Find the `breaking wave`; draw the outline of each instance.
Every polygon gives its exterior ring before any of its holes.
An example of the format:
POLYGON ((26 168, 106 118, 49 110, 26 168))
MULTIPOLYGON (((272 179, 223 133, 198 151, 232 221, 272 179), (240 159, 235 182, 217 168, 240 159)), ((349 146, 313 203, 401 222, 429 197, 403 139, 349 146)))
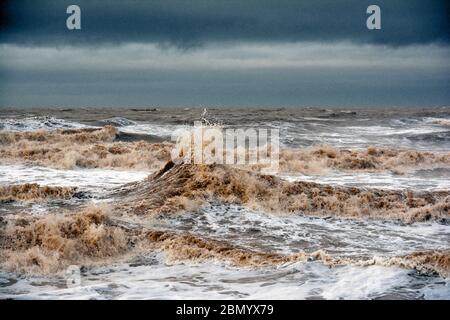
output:
POLYGON ((171 145, 163 143, 151 144, 143 141, 125 142, 118 142, 114 141, 118 131, 113 126, 106 126, 100 129, 58 130, 53 131, 11 132, 0 132, 0 161, 4 164, 13 164, 20 163, 40 165, 55 168, 71 169, 76 167, 83 168, 122 168, 145 169, 156 169, 169 158, 171 145))
POLYGON ((348 170, 382 171, 385 170, 401 173, 410 170, 419 168, 450 167, 450 153, 437 153, 404 149, 382 148, 370 147, 365 150, 353 150, 339 149, 329 146, 319 146, 296 150, 282 150, 280 154, 280 163, 281 171, 286 172, 298 172, 306 174, 324 174, 331 169, 348 170))
POLYGON ((319 261, 330 267, 334 267, 346 265, 363 266, 379 265, 384 266, 394 266, 416 270, 422 273, 438 274, 447 278, 450 274, 450 252, 443 251, 416 252, 398 257, 362 259, 352 258, 342 258, 330 255, 322 250, 285 255, 284 254, 261 252, 233 245, 227 242, 203 238, 192 234, 130 228, 114 222, 114 218, 104 209, 93 207, 74 214, 61 216, 51 215, 37 219, 9 219, 1 229, 0 237, 1 265, 6 270, 30 274, 48 274, 60 272, 69 265, 74 263, 90 265, 117 262, 125 257, 145 251, 163 251, 167 263, 189 262, 196 263, 212 260, 224 261, 238 267, 260 267, 286 264, 296 262, 319 261))
POLYGON ((0 130, 9 131, 21 132, 32 131, 42 129, 50 130, 57 129, 79 129, 84 128, 90 126, 79 123, 56 118, 51 116, 33 116, 35 117, 14 118, 0 119, 0 130))
POLYGON ((72 263, 79 263, 85 261, 93 261, 110 257, 126 252, 130 244, 123 231, 119 228, 107 225, 107 215, 103 209, 92 207, 75 214, 65 216, 57 215, 48 215, 41 219, 22 218, 9 220, 0 235, 0 239, 2 255, 1 263, 5 269, 19 272, 37 274, 47 274, 60 271, 72 263))
MULTIPOLYGON (((349 266, 364 267, 372 266, 399 267, 425 274, 450 278, 450 254, 447 241, 450 218, 450 192, 445 181, 450 163, 448 148, 448 110, 411 117, 407 115, 393 120, 376 110, 379 117, 374 120, 370 111, 306 111, 298 114, 286 108, 274 112, 257 111, 233 115, 232 126, 254 126, 286 124, 280 156, 280 176, 264 175, 257 165, 230 166, 218 164, 196 165, 170 160, 174 145, 166 140, 178 128, 186 124, 186 113, 198 118, 198 114, 187 110, 172 114, 168 111, 135 114, 131 112, 117 113, 94 110, 88 115, 76 114, 81 123, 45 117, 0 120, 0 162, 9 173, 3 174, 0 189, 0 203, 17 202, 0 208, 0 270, 22 274, 55 275, 71 265, 91 266, 119 264, 145 260, 147 256, 157 257, 158 268, 166 268, 170 264, 197 264, 210 261, 223 263, 239 268, 260 268, 270 272, 270 267, 291 266, 299 262, 307 269, 314 260, 314 268, 349 266), (383 184, 373 189, 368 182, 339 184, 323 179, 324 183, 315 183, 317 174, 328 177, 333 174, 352 175, 353 181, 374 175, 388 181, 390 177, 401 177, 402 187, 411 187, 402 182, 423 175, 411 189, 387 190, 383 184), (77 187, 94 194, 93 202, 107 202, 102 206, 87 206, 85 201, 50 201, 76 197, 77 187), (441 188, 423 190, 422 182, 437 176, 444 181, 441 188), (296 175, 304 181, 290 181, 282 179, 296 175), (121 174, 100 168, 124 169, 121 174), (143 170, 134 176, 126 169, 143 170), (359 131, 362 137, 359 142, 354 140, 359 131), (155 173, 140 181, 150 170, 155 173), (14 174, 23 171, 21 180, 14 174), (99 168, 95 170, 58 170, 99 168)), ((225 111, 217 119, 223 124, 231 112, 225 111)))
POLYGON ((431 220, 437 220, 448 221, 450 213, 450 193, 446 191, 422 192, 368 189, 325 185, 303 181, 293 182, 288 182, 271 175, 263 175, 222 165, 199 165, 177 164, 169 161, 164 168, 151 176, 145 181, 131 185, 129 191, 122 195, 123 199, 118 199, 121 209, 137 214, 153 214, 169 213, 194 210, 208 201, 218 200, 230 203, 236 203, 254 209, 276 213, 302 214, 322 216, 336 216, 354 218, 370 218, 400 220, 408 223, 431 220))
POLYGON ((450 127, 450 120, 446 119, 437 119, 433 121, 433 124, 442 125, 440 126, 450 127))
POLYGON ((32 184, 27 183, 22 185, 14 185, 0 186, 0 203, 16 201, 29 201, 49 199, 68 199, 75 195, 77 189, 73 187, 64 187, 42 186, 34 183, 32 184))
POLYGON ((121 127, 125 126, 136 125, 136 122, 123 117, 112 117, 114 118, 104 119, 106 120, 101 120, 101 123, 104 125, 111 125, 117 127, 121 127))
POLYGON ((12 144, 16 144, 22 142, 56 143, 77 144, 83 144, 103 142, 112 142, 117 134, 117 129, 111 126, 106 126, 102 128, 86 128, 74 130, 58 129, 52 131, 46 130, 40 130, 20 132, 10 132, 6 131, 0 132, 0 143, 7 146, 12 144))
MULTIPOLYGON (((155 170, 171 159, 170 155, 174 145, 168 142, 150 143, 139 138, 126 141, 119 141, 124 134, 119 132, 115 127, 108 125, 102 128, 86 128, 74 130, 58 129, 50 131, 46 130, 19 132, 0 132, 0 163, 7 164, 25 163, 66 169, 78 167, 83 168, 111 168, 144 169, 155 170)), ((286 173, 300 173, 310 175, 322 175, 327 173, 331 170, 364 171, 370 172, 377 171, 388 171, 399 173, 418 169, 439 168, 450 168, 450 153, 446 152, 437 153, 407 149, 380 148, 370 147, 365 150, 354 150, 340 149, 329 146, 317 146, 300 149, 283 149, 280 153, 280 171, 286 173)), ((257 170, 261 169, 256 165, 247 165, 248 169, 257 170)))

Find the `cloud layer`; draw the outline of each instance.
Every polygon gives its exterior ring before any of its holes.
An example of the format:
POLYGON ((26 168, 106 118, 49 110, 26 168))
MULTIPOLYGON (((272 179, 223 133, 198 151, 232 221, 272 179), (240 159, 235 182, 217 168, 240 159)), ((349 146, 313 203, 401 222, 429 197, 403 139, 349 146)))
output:
POLYGON ((450 71, 450 47, 446 46, 426 45, 417 45, 405 47, 395 47, 372 45, 358 45, 346 42, 329 44, 313 42, 271 44, 265 43, 243 43, 231 45, 210 45, 186 51, 175 47, 164 48, 152 43, 144 44, 140 43, 128 44, 112 47, 80 47, 66 46, 61 48, 55 47, 26 47, 14 45, 0 45, 0 60, 9 62, 3 66, 7 70, 34 70, 72 72, 88 71, 92 72, 112 71, 128 72, 160 70, 235 70, 258 69, 262 70, 273 69, 344 69, 404 69, 417 70, 442 69, 450 71))
POLYGON ((210 45, 186 51, 175 47, 162 48, 156 44, 126 44, 115 47, 26 47, 14 45, 0 45, 0 61, 9 61, 0 68, 5 80, 1 89, 0 105, 35 106, 136 106, 162 105, 175 106, 223 105, 228 106, 364 106, 391 105, 424 106, 447 104, 450 99, 449 83, 450 65, 450 48, 433 45, 420 45, 396 48, 377 45, 358 45, 348 42, 328 44, 303 42, 274 44, 260 43, 249 43, 229 45, 210 45))
POLYGON ((50 44, 69 44, 98 45, 103 43, 146 42, 155 42, 186 47, 196 46, 211 42, 238 41, 278 41, 282 42, 299 41, 352 41, 362 43, 375 43, 395 46, 436 42, 446 43, 450 42, 449 14, 450 6, 446 0, 425 1, 421 0, 379 0, 375 1, 382 9, 382 30, 370 31, 366 29, 367 7, 375 2, 369 0, 318 0, 312 1, 290 0, 188 0, 154 0, 150 1, 138 0, 78 0, 74 2, 82 8, 82 31, 69 32, 65 26, 67 6, 74 1, 56 0, 10 0, 5 5, 6 22, 2 28, 0 41, 4 43, 22 43, 43 45, 50 44))
POLYGON ((287 0, 100 0, 13 0, 1 2, 0 47, 0 106, 181 106, 216 105, 235 106, 389 106, 394 105, 417 106, 450 105, 450 52, 449 5, 447 0, 424 1, 420 0, 317 0, 313 1, 287 0), (77 3, 82 9, 82 31, 69 31, 66 27, 66 6, 77 3), (366 28, 366 8, 376 2, 382 9, 382 30, 371 31, 366 28))

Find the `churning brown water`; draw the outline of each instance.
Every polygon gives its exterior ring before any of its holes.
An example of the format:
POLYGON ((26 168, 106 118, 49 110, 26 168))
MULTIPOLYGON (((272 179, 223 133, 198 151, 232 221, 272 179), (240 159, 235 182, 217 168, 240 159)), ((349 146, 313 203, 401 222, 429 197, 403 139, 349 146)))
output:
POLYGON ((211 108, 202 120, 202 109, 69 109, 3 110, 0 119, 0 297, 17 298, 327 298, 450 298, 450 153, 449 108, 403 109, 319 109, 315 108, 247 109, 211 108), (171 138, 178 129, 189 130, 197 119, 229 128, 275 128, 280 130, 280 164, 278 173, 264 174, 255 165, 193 164, 170 158, 174 144, 171 138), (80 285, 67 287, 67 268, 76 265, 80 271, 80 285))

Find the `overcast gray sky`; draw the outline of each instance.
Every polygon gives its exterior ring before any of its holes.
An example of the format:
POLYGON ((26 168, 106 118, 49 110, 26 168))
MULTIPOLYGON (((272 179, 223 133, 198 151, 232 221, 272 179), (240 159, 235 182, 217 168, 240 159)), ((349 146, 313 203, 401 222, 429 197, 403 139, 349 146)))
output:
POLYGON ((425 1, 367 1, 363 0, 343 1, 198 0, 182 1, 169 0, 159 1, 28 1, 14 0, 2 4, 2 23, 0 27, 0 107, 17 106, 204 106, 423 106, 450 105, 450 57, 449 6, 445 0, 425 1), (66 27, 66 7, 71 4, 79 4, 82 12, 82 31, 69 31, 66 27), (382 30, 371 31, 366 28, 366 7, 377 3, 382 9, 382 30))

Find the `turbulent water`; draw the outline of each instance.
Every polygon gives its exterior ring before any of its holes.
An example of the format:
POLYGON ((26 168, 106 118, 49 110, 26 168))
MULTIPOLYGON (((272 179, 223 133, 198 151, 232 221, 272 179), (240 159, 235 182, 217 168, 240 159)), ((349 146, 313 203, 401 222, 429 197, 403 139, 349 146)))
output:
POLYGON ((176 298, 197 299, 213 298, 276 299, 450 299, 450 107, 429 108, 352 109, 287 108, 259 109, 208 108, 206 115, 201 108, 83 109, 2 109, 0 116, 0 298, 31 299, 172 299, 176 298), (226 128, 274 128, 280 130, 280 166, 277 173, 264 176, 256 166, 204 165, 171 162, 172 136, 192 128, 196 120, 226 128), (76 265, 80 273, 76 285, 67 285, 72 276, 66 271, 76 265))

